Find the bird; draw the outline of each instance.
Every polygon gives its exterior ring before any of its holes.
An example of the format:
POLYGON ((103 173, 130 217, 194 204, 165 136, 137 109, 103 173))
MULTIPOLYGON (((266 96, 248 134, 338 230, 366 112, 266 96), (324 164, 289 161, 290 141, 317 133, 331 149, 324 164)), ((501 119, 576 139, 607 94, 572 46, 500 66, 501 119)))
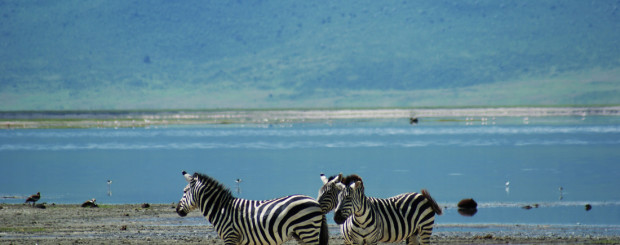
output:
POLYGON ((25 203, 32 202, 32 206, 34 207, 36 203, 40 198, 41 197, 40 192, 37 192, 37 194, 32 195, 26 199, 25 203))
POLYGON ((111 196, 112 194, 111 189, 111 185, 112 181, 108 179, 107 181, 108 187, 108 196, 111 196))
POLYGON ((96 200, 94 197, 93 199, 85 201, 81 206, 82 207, 97 207, 99 206, 95 203, 96 201, 96 200))
POLYGON ((510 183, 508 180, 505 184, 505 192, 508 194, 510 194, 510 183))
POLYGON ((242 181, 243 180, 239 178, 235 180, 236 184, 236 190, 237 194, 240 194, 241 192, 240 184, 242 181))

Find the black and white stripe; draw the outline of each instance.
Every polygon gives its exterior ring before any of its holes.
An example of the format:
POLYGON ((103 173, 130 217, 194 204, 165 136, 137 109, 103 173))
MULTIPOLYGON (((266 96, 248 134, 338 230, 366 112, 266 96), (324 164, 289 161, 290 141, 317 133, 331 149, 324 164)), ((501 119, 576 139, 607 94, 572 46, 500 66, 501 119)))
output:
POLYGON ((215 230, 227 245, 238 244, 281 244, 293 237, 303 244, 328 244, 328 234, 326 221, 318 203, 310 197, 301 195, 295 195, 262 201, 247 200, 235 198, 229 190, 215 180, 208 176, 196 173, 192 176, 183 171, 183 175, 189 183, 184 190, 184 195, 177 206, 176 211, 180 216, 184 216, 195 208, 199 208, 204 216, 213 225, 215 230))
POLYGON ((318 201, 323 212, 325 214, 335 209, 338 202, 338 196, 340 192, 341 188, 338 184, 342 179, 342 174, 332 176, 328 178, 323 174, 321 172, 320 176, 322 183, 323 181, 323 186, 319 190, 317 201, 318 201))
POLYGON ((428 244, 430 240, 434 223, 435 214, 441 214, 441 210, 425 189, 422 194, 414 193, 407 193, 385 199, 366 197, 364 191, 364 186, 361 178, 355 174, 344 178, 342 183, 337 183, 341 188, 335 213, 334 220, 341 225, 341 230, 346 244, 375 244, 379 242, 391 243, 406 240, 407 244, 428 244))

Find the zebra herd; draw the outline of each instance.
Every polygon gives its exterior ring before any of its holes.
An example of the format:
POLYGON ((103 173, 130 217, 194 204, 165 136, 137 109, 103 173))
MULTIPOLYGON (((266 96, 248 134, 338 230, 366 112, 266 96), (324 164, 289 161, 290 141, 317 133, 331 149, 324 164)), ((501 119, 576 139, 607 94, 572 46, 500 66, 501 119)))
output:
POLYGON ((215 230, 227 245, 238 244, 281 244, 292 238, 296 239, 300 244, 328 244, 329 236, 325 215, 334 209, 334 221, 339 224, 346 244, 371 244, 397 242, 406 240, 407 244, 428 244, 433 229, 435 213, 440 215, 442 211, 425 189, 419 193, 408 193, 384 199, 365 196, 362 178, 356 175, 343 176, 342 174, 330 177, 320 174, 323 185, 319 191, 319 196, 317 200, 305 195, 294 195, 263 201, 247 200, 234 197, 230 190, 211 177, 198 173, 191 175, 184 171, 182 173, 188 183, 184 190, 183 196, 177 205, 176 212, 181 216, 185 216, 194 209, 199 208, 205 218, 213 225, 215 230))

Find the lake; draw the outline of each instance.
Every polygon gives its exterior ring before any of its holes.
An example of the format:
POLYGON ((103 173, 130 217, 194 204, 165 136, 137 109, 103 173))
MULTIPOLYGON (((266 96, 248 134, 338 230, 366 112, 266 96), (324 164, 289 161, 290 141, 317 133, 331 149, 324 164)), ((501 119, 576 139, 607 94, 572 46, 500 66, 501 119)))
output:
POLYGON ((92 198, 103 204, 136 203, 170 203, 179 201, 186 183, 180 171, 200 172, 214 177, 230 188, 236 196, 251 199, 268 199, 291 194, 303 194, 316 197, 321 184, 319 174, 355 173, 363 177, 368 196, 387 197, 406 192, 418 192, 424 187, 445 210, 444 215, 437 217, 437 223, 501 223, 620 226, 620 118, 616 116, 560 117, 505 117, 440 119, 423 117, 418 125, 410 125, 408 119, 349 119, 269 124, 238 124, 166 126, 133 128, 51 129, 0 130, 0 203, 22 203, 27 196, 41 191, 41 203, 79 203, 92 198), (474 198, 481 206, 473 217, 460 216, 455 207, 462 198, 474 198), (526 210, 523 206, 535 204, 539 207, 526 210), (592 204, 592 210, 585 211, 585 204, 592 204))

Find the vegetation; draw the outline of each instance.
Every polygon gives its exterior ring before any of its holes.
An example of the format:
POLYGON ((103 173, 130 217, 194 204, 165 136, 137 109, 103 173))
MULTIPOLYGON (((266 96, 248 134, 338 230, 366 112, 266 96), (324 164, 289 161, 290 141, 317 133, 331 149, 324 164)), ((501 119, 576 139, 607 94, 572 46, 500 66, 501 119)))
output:
POLYGON ((39 227, 0 227, 0 232, 10 232, 25 233, 29 233, 44 232, 45 230, 45 228, 39 227))
POLYGON ((427 106, 615 105, 620 104, 620 45, 620 14, 615 3, 608 1, 587 2, 576 0, 558 2, 522 1, 466 1, 394 1, 386 2, 366 1, 354 3, 281 1, 275 2, 232 2, 194 3, 152 2, 84 3, 53 2, 42 4, 19 2, 5 3, 0 11, 4 17, 0 30, 3 36, 0 64, 0 110, 97 110, 130 109, 282 108, 400 107, 427 106))

